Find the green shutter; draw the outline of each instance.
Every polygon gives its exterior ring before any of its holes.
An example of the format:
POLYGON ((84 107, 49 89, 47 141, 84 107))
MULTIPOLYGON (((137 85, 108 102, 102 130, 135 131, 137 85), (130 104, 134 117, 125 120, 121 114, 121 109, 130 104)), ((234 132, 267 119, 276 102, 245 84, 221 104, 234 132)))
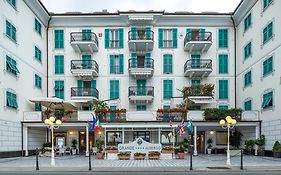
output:
POLYGON ((163 29, 160 28, 158 31, 158 48, 163 48, 163 29))
POLYGON ((146 80, 137 80, 137 95, 140 96, 146 95, 146 80))
POLYGON ((252 82, 252 78, 251 74, 252 76, 251 71, 247 72, 244 76, 244 87, 245 87, 251 84, 252 82))
MULTIPOLYGON (((114 121, 116 118, 116 113, 111 112, 109 116, 110 120, 110 121, 114 121)), ((117 108, 117 106, 110 106, 108 107, 112 110, 116 110, 117 108)))
POLYGON ((219 80, 219 99, 228 99, 228 80, 219 80))
POLYGON ((191 35, 192 29, 188 28, 187 30, 186 28, 186 32, 187 36, 186 34, 186 40, 189 41, 191 40, 192 33, 191 35))
POLYGON ((124 73, 124 56, 125 55, 121 54, 119 56, 119 72, 117 73, 122 74, 124 73))
POLYGON ((64 30, 55 30, 55 48, 64 48, 64 30))
POLYGON ((148 51, 145 55, 145 62, 144 67, 147 68, 152 68, 152 66, 151 53, 149 52, 148 51))
POLYGON ((219 29, 219 48, 228 48, 228 30, 226 29, 219 29))
POLYGON ((220 54, 219 57, 219 73, 222 74, 228 73, 228 55, 222 54, 220 54))
POLYGON ((92 69, 92 56, 90 55, 82 55, 82 68, 85 69, 92 69))
POLYGON ((199 30, 200 36, 200 41, 204 41, 205 39, 205 29, 201 29, 199 30))
POLYGON ((64 99, 64 81, 60 80, 55 80, 55 88, 54 86, 55 91, 55 95, 57 98, 64 99))
POLYGON ((121 28, 119 30, 119 48, 123 48, 124 46, 124 30, 125 29, 121 28))
POLYGON ((262 107, 263 109, 273 106, 273 92, 269 92, 265 94, 264 93, 263 98, 262 107))
POLYGON ((201 84, 201 80, 191 80, 191 84, 192 86, 195 85, 200 85, 201 84))
POLYGON ((110 37, 109 33, 109 29, 105 29, 105 48, 109 48, 110 37))
POLYGON ((137 111, 146 111, 146 105, 137 105, 136 107, 137 111))
POLYGON ((197 54, 193 54, 192 56, 191 54, 191 67, 194 68, 200 68, 201 62, 201 55, 197 54))
POLYGON ((163 94, 164 92, 163 97, 165 99, 171 99, 173 93, 172 89, 173 85, 172 80, 164 80, 163 83, 163 94))
POLYGON ((94 96, 98 95, 96 93, 96 80, 92 80, 91 82, 92 94, 94 96))
POLYGON ((252 100, 249 100, 244 102, 244 107, 245 111, 249 111, 252 110, 252 100))
POLYGON ((42 105, 38 103, 35 103, 34 109, 36 110, 34 111, 41 111, 42 109, 42 105))
POLYGON ((82 40, 85 41, 91 41, 92 40, 91 29, 82 29, 82 40))
POLYGON ((219 105, 219 107, 218 108, 222 110, 228 110, 228 105, 219 105))
POLYGON ((116 73, 115 66, 115 55, 110 55, 110 74, 115 74, 116 73))
POLYGON ((62 55, 55 55, 55 74, 64 74, 64 56, 62 55))
POLYGON ((151 40, 152 39, 151 34, 151 28, 150 27, 146 27, 145 30, 145 35, 147 40, 151 40))
POLYGON ((173 43, 173 48, 177 48, 177 42, 178 44, 177 39, 177 28, 173 28, 175 29, 172 29, 173 43))
POLYGON ((172 72, 172 55, 170 54, 166 54, 162 56, 164 57, 163 60, 163 73, 166 74, 171 74, 172 72))
POLYGON ((137 55, 134 51, 132 54, 131 52, 131 68, 136 68, 137 66, 137 55))
POLYGON ((132 40, 136 40, 137 33, 137 29, 134 27, 132 27, 131 30, 131 38, 132 40))
POLYGON ((119 80, 110 80, 110 99, 120 98, 119 97, 119 80))
POLYGON ((77 93, 78 96, 82 96, 83 86, 83 81, 81 80, 77 80, 77 91, 78 95, 77 93))

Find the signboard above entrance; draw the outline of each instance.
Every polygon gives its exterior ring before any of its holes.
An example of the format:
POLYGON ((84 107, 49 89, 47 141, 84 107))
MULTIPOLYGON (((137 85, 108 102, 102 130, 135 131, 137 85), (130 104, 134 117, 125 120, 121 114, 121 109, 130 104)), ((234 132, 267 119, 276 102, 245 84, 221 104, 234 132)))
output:
POLYGON ((141 138, 137 138, 136 140, 130 143, 126 144, 119 144, 118 146, 118 150, 119 152, 130 151, 132 153, 140 152, 143 153, 148 153, 150 151, 161 151, 162 147, 162 145, 160 144, 153 144, 145 141, 141 138))

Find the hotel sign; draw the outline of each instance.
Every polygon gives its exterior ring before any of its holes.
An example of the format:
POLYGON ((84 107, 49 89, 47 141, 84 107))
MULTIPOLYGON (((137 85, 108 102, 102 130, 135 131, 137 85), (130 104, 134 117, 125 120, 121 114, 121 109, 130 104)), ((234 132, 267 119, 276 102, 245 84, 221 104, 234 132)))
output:
POLYGON ((130 151, 132 153, 140 152, 143 153, 148 153, 150 151, 161 151, 162 147, 162 145, 160 144, 153 144, 145 141, 141 138, 139 138, 134 141, 130 143, 126 144, 118 144, 118 151, 121 152, 130 151))

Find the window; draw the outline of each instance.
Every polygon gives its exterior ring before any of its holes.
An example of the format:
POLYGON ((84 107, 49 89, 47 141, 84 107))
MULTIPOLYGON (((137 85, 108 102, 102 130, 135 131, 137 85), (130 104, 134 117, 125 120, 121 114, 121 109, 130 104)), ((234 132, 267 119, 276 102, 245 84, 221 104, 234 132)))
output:
POLYGON ((16 0, 7 0, 7 1, 12 7, 16 9, 16 0))
POLYGON ((173 70, 172 59, 172 55, 170 54, 166 54, 164 55, 163 56, 163 73, 166 74, 172 74, 173 70))
POLYGON ((219 99, 228 99, 228 80, 219 80, 219 99))
POLYGON ((159 29, 158 32, 158 47, 161 48, 177 48, 177 29, 175 28, 173 29, 159 29))
POLYGON ((172 132, 173 131, 161 131, 161 144, 166 145, 172 145, 173 144, 175 140, 174 141, 175 137, 173 137, 172 132))
POLYGON ((6 37, 7 35, 9 39, 10 38, 12 41, 16 42, 16 29, 7 19, 6 22, 6 37))
POLYGON ((201 84, 201 80, 191 80, 191 85, 200 85, 201 84))
POLYGON ((167 100, 171 99, 171 98, 173 94, 173 81, 171 80, 164 80, 163 83, 163 98, 167 100))
POLYGON ((54 31, 55 37, 55 48, 57 49, 64 48, 64 30, 56 30, 54 31))
POLYGON ((219 74, 227 74, 228 72, 228 55, 224 54, 220 54, 219 57, 219 74))
POLYGON ((219 35, 219 42, 218 40, 219 44, 219 48, 228 48, 228 29, 219 29, 218 33, 219 35))
POLYGON ((271 73, 272 71, 273 73, 273 56, 270 57, 263 62, 263 76, 265 76, 271 73))
POLYGON ((251 13, 244 19, 244 32, 251 26, 252 22, 252 18, 251 13))
POLYGON ((250 70, 249 72, 247 72, 244 76, 244 87, 246 87, 250 85, 251 83, 252 85, 252 74, 250 70))
POLYGON ((248 100, 244 102, 244 107, 245 111, 248 111, 252 110, 252 100, 248 100))
POLYGON ((42 79, 39 75, 35 74, 35 87, 39 88, 40 90, 42 87, 42 79))
POLYGON ((35 103, 34 109, 36 110, 34 111, 41 111, 42 109, 42 105, 38 103, 35 103))
POLYGON ((17 99, 17 95, 14 93, 7 91, 6 92, 6 106, 12 108, 17 109, 18 107, 17 99))
POLYGON ((110 55, 110 74, 123 74, 124 72, 124 55, 122 54, 118 55, 110 55))
POLYGON ((56 80, 55 83, 55 88, 54 86, 55 93, 55 97, 62 99, 64 99, 64 81, 62 80, 56 80))
POLYGON ((266 92, 263 96, 262 103, 262 109, 266 109, 273 106, 273 92, 272 91, 267 93, 266 92))
POLYGON ((137 111, 146 111, 146 105, 137 105, 136 107, 137 111))
POLYGON ((228 139, 228 137, 227 132, 216 131, 216 145, 227 145, 228 139))
POLYGON ((107 145, 113 145, 117 146, 118 144, 122 143, 122 136, 123 138, 122 133, 121 131, 107 131, 106 134, 107 140, 106 138, 107 142, 107 145))
POLYGON ((18 73, 20 73, 17 67, 17 62, 13 59, 7 55, 6 56, 6 70, 11 73, 17 76, 18 73))
POLYGON ((200 69, 201 67, 201 55, 197 54, 192 54, 191 57, 191 68, 200 69))
POLYGON ((219 105, 218 108, 222 110, 228 110, 228 105, 219 105))
POLYGON ((244 59, 246 59, 251 56, 252 52, 252 48, 251 50, 252 46, 252 42, 249 42, 244 48, 244 59))
POLYGON ((93 65, 92 60, 92 56, 90 55, 82 55, 82 68, 85 69, 92 69, 93 66, 92 63, 93 65))
POLYGON ((82 32, 82 40, 85 41, 91 41, 92 39, 92 34, 91 29, 83 29, 82 32))
POLYGON ((270 22, 263 30, 263 44, 264 44, 270 40, 272 38, 273 34, 273 22, 270 22))
POLYGON ((122 28, 118 29, 105 29, 105 48, 123 48, 124 46, 124 29, 122 28))
POLYGON ((263 10, 265 10, 273 1, 274 0, 263 0, 263 10))
POLYGON ((40 63, 42 59, 42 54, 41 50, 37 47, 35 45, 35 59, 39 61, 40 63))
POLYGON ((110 99, 114 99, 119 98, 119 80, 110 80, 110 99))
POLYGON ((55 58, 55 74, 64 74, 64 56, 62 55, 56 55, 55 58))
POLYGON ((35 17, 35 29, 38 33, 39 34, 41 35, 41 24, 35 17))
POLYGON ((149 142, 150 142, 150 132, 148 131, 134 131, 133 134, 133 139, 135 140, 140 137, 141 138, 146 141, 149 142))

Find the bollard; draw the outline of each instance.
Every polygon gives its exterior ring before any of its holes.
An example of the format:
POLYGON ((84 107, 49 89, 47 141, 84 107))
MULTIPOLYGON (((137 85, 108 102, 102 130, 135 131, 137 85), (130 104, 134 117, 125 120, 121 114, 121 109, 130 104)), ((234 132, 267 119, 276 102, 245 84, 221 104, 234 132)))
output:
POLYGON ((241 159, 240 170, 243 170, 243 149, 241 147, 241 159))
POLYGON ((39 151, 37 147, 36 150, 36 170, 39 170, 39 164, 38 159, 39 151))
POLYGON ((193 170, 192 160, 193 152, 193 145, 190 145, 190 170, 193 170))

